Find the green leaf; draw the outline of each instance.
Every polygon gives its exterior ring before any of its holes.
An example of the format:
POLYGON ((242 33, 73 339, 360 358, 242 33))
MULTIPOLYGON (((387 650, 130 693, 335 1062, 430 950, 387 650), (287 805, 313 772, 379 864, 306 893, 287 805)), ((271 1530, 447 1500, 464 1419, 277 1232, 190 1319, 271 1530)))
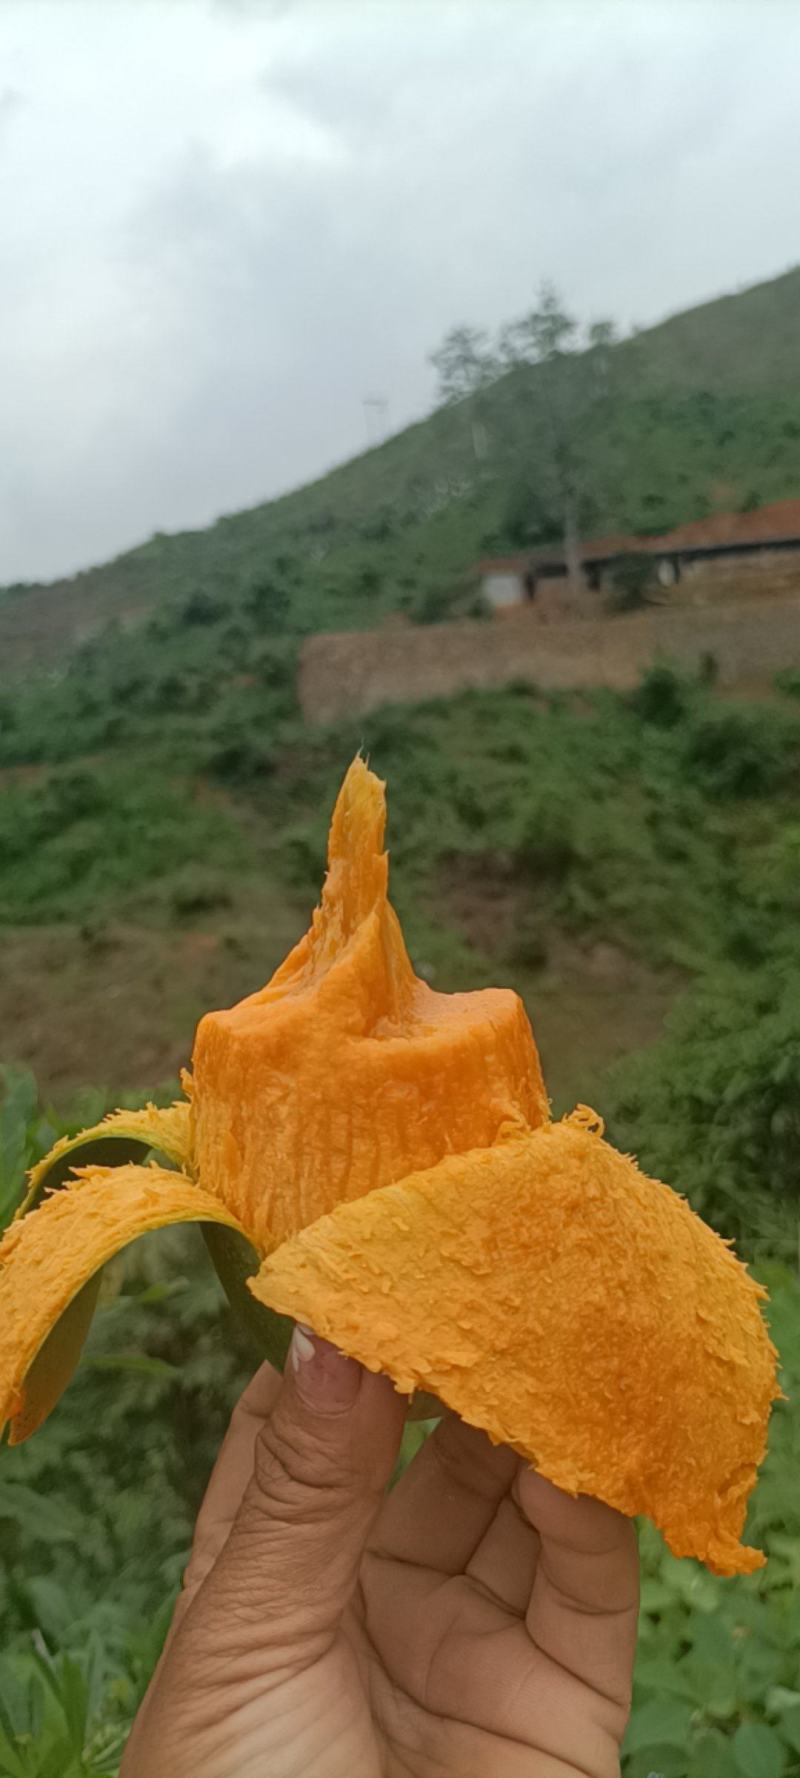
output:
MULTIPOLYGON (((25 1378, 24 1422, 33 1429, 45 1420, 65 1390, 77 1367, 94 1314, 104 1272, 101 1267, 84 1285, 64 1310, 43 1343, 25 1378)), ((85 1165, 114 1165, 142 1159, 149 1151, 149 1144, 129 1137, 102 1137, 89 1140, 57 1158, 35 1190, 29 1193, 24 1205, 26 1215, 38 1204, 47 1192, 63 1187, 74 1167, 85 1165)))
POLYGON ((11 1479, 0 1482, 0 1517, 15 1521, 26 1535, 45 1544, 73 1543, 80 1548, 84 1522, 79 1512, 64 1499, 55 1496, 44 1501, 35 1490, 20 1482, 11 1479))
POLYGON ((694 1675, 684 1662, 676 1663, 660 1656, 640 1655, 637 1660, 635 1677, 637 1693, 643 1691, 661 1697, 665 1694, 682 1698, 690 1702, 702 1701, 702 1696, 694 1682, 694 1675))
POLYGON ((21 1754, 6 1734, 4 1730, 0 1727, 0 1773, 3 1778, 29 1778, 30 1767, 23 1760, 21 1754))
POLYGON ((188 1279, 184 1277, 178 1277, 172 1279, 156 1282, 138 1291, 128 1294, 123 1300, 123 1307, 133 1302, 138 1306, 152 1306, 170 1300, 176 1295, 184 1293, 188 1287, 188 1279))
POLYGON ((101 1267, 83 1286, 67 1305, 46 1337, 26 1375, 24 1387, 24 1420, 32 1429, 38 1427, 47 1417, 60 1398, 76 1370, 94 1314, 102 1280, 101 1267))
POLYGON ((642 1581, 640 1597, 640 1609, 647 1614, 659 1614, 677 1602, 679 1595, 662 1581, 649 1576, 642 1581))
POLYGON ((671 1744, 649 1746, 640 1750, 630 1758, 625 1760, 625 1778, 686 1778, 686 1767, 687 1757, 686 1750, 671 1744))
POLYGON ((768 1726, 748 1721, 740 1726, 733 1737, 732 1748, 736 1769, 745 1778, 780 1778, 785 1769, 785 1752, 778 1735, 768 1726))
POLYGON ((82 1369, 106 1372, 125 1372, 172 1380, 180 1375, 180 1367, 160 1358, 144 1354, 110 1354, 85 1357, 82 1363, 82 1369))
POLYGON ((675 1699, 651 1699, 639 1708, 634 1710, 625 1743, 626 1754, 633 1754, 641 1749, 659 1746, 668 1746, 686 1749, 693 1719, 693 1711, 690 1706, 675 1699))
POLYGON ((687 1778, 734 1778, 730 1738, 717 1729, 706 1729, 700 1731, 693 1739, 687 1778))
MULTIPOLYGON (((778 1706, 781 1710, 779 1726, 782 1737, 793 1751, 800 1753, 800 1697, 797 1702, 792 1704, 787 1708, 778 1706)), ((786 1692, 788 1697, 799 1695, 786 1692)))
POLYGON ((279 1370, 283 1369, 294 1324, 290 1318, 277 1314, 257 1301, 247 1287, 247 1279, 255 1274, 260 1264, 258 1255, 249 1242, 235 1231, 222 1225, 208 1223, 202 1225, 202 1233, 222 1286, 236 1316, 250 1338, 257 1356, 262 1360, 267 1359, 279 1370))
POLYGON ((35 1080, 28 1070, 5 1067, 0 1070, 3 1097, 0 1101, 0 1229, 6 1224, 14 1212, 22 1190, 25 1171, 28 1161, 28 1129, 36 1111, 38 1096, 35 1080))

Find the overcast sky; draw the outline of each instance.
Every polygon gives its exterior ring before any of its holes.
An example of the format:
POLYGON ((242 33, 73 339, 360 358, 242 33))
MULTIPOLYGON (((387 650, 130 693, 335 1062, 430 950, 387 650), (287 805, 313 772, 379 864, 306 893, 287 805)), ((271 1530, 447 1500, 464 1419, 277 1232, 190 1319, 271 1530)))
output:
POLYGON ((426 356, 454 321, 494 326, 526 310, 543 275, 554 279, 578 314, 641 324, 713 295, 777 273, 800 259, 799 6, 788 0, 303 0, 0 0, 0 581, 58 575, 105 558, 159 530, 197 525, 297 484, 365 446, 364 396, 384 397, 392 429, 430 408, 435 384, 426 356))

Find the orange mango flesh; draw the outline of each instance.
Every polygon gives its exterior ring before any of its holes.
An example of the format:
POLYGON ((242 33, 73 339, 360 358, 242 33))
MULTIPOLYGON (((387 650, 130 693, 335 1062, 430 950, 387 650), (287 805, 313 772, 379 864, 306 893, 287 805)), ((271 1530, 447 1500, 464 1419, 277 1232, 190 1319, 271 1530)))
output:
MULTIPOLYGON (((236 1220, 227 1209, 180 1174, 160 1167, 123 1166, 88 1170, 70 1186, 51 1195, 6 1231, 0 1249, 0 1428, 11 1418, 13 1444, 36 1430, 26 1403, 25 1382, 51 1331, 85 1285, 109 1259, 140 1234, 178 1222, 211 1221, 237 1228, 236 1220)), ((67 1380, 66 1376, 47 1401, 48 1412, 67 1380)))
POLYGON ((250 1287, 261 1302, 307 1323, 370 1369, 387 1372, 401 1391, 430 1390, 464 1419, 513 1448, 565 1491, 597 1496, 628 1515, 648 1514, 662 1530, 675 1554, 697 1556, 720 1574, 750 1571, 764 1558, 740 1543, 747 1502, 765 1446, 768 1416, 775 1389, 775 1356, 758 1305, 763 1292, 725 1245, 669 1187, 651 1180, 577 1119, 452 1157, 324 1216, 267 1258, 250 1287))
POLYGON ((327 881, 310 929, 264 989, 227 1011, 208 1013, 198 1027, 193 1059, 194 1154, 197 1177, 248 1227, 259 1250, 264 1253, 341 1202, 361 1197, 413 1171, 435 1165, 444 1155, 492 1145, 508 1124, 522 1130, 542 1123, 548 1115, 547 1097, 527 1016, 518 995, 504 989, 442 996, 415 977, 388 894, 388 862, 383 847, 386 799, 379 781, 358 758, 350 768, 339 796, 331 827, 327 881))
POLYGON ((251 1289, 261 1304, 305 1321, 403 1390, 429 1390, 496 1441, 507 1443, 568 1491, 593 1494, 626 1512, 651 1515, 677 1553, 697 1555, 722 1574, 752 1569, 762 1558, 740 1543, 747 1500, 764 1449, 776 1360, 759 1309, 760 1290, 728 1249, 669 1188, 646 1178, 578 1117, 553 1127, 530 1027, 518 996, 503 990, 442 996, 415 977, 387 891, 383 787, 358 759, 348 772, 333 815, 326 886, 309 930, 265 988, 229 1011, 206 1014, 197 1031, 191 1106, 123 1114, 58 1146, 32 1174, 30 1206, 88 1140, 149 1142, 193 1175, 128 1165, 92 1170, 15 1221, 0 1243, 0 1425, 11 1416, 14 1440, 28 1435, 50 1410, 75 1365, 93 1304, 89 1282, 107 1260, 138 1234, 181 1220, 217 1222, 240 1232, 266 1257, 251 1289))

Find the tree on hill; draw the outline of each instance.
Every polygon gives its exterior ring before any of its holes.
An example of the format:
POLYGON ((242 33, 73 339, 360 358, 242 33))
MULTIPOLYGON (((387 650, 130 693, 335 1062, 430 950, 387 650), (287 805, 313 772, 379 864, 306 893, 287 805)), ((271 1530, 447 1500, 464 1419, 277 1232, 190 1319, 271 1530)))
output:
POLYGON ((503 370, 489 346, 487 330, 460 325, 450 329, 437 349, 429 358, 438 375, 438 399, 441 405, 453 405, 471 396, 470 428, 473 453, 477 460, 488 455, 488 437, 486 423, 486 407, 480 398, 503 370))
POLYGON ((504 449, 518 509, 520 483, 530 492, 522 496, 535 528, 548 513, 562 536, 568 573, 576 585, 581 579, 580 512, 592 500, 597 473, 590 471, 582 434, 587 419, 602 403, 609 407, 615 390, 615 325, 609 320, 596 320, 582 330, 551 283, 543 283, 534 309, 502 328, 494 350, 485 331, 462 325, 452 328, 430 360, 439 373, 439 400, 446 405, 470 398, 479 428, 485 425, 485 392, 510 370, 516 372, 514 398, 504 404, 504 449))
POLYGON ((612 350, 617 338, 613 323, 607 320, 591 322, 584 336, 552 283, 542 284, 536 307, 501 331, 500 356, 507 368, 519 372, 519 388, 526 401, 525 434, 537 484, 536 497, 558 513, 568 574, 576 586, 582 577, 579 516, 581 507, 590 491, 590 479, 581 436, 589 413, 599 402, 609 402, 612 390, 612 350))
POLYGON ((431 354, 429 361, 438 372, 438 398, 441 404, 448 405, 475 394, 495 379, 501 367, 489 348, 487 330, 462 325, 451 328, 436 351, 431 354))

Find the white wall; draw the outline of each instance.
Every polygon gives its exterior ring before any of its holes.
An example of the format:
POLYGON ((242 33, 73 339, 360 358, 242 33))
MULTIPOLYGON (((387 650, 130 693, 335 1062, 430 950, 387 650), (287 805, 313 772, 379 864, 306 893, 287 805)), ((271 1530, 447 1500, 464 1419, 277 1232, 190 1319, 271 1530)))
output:
POLYGON ((485 573, 482 582, 483 599, 494 609, 498 609, 515 606, 525 602, 525 592, 522 575, 511 571, 485 573))

